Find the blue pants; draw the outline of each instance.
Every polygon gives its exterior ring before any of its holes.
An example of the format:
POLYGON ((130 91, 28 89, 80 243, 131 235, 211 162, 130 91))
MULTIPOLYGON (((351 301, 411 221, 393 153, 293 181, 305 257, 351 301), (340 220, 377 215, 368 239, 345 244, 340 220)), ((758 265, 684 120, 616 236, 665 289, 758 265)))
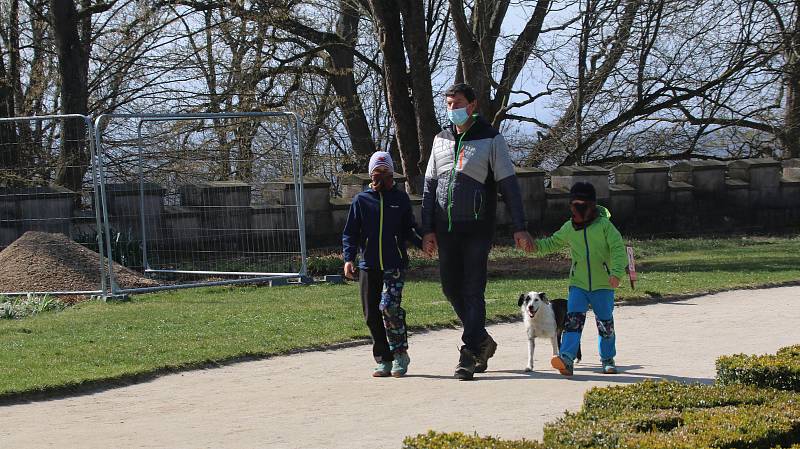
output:
POLYGON ((568 295, 567 317, 560 352, 561 357, 569 361, 574 361, 590 303, 595 315, 598 332, 599 353, 602 360, 613 358, 616 354, 613 314, 614 302, 614 291, 607 289, 596 290, 591 292, 571 285, 568 295))

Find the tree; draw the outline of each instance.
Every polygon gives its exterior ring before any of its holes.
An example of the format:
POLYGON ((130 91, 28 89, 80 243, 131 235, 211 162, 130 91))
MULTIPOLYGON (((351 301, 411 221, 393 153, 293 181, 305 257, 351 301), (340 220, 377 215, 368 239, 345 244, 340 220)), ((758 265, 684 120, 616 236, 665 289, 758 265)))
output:
POLYGON ((544 21, 551 7, 550 0, 537 0, 533 13, 505 55, 496 55, 498 40, 501 36, 500 30, 509 8, 510 0, 475 0, 471 9, 471 15, 467 18, 463 0, 449 0, 453 23, 460 53, 459 58, 459 69, 456 74, 456 79, 463 79, 476 90, 478 106, 481 113, 487 117, 494 127, 499 128, 511 109, 529 104, 536 100, 539 96, 532 96, 526 101, 518 103, 510 103, 515 84, 523 68, 530 58, 542 32, 544 21), (502 59, 502 70, 499 80, 495 80, 495 65, 502 59))

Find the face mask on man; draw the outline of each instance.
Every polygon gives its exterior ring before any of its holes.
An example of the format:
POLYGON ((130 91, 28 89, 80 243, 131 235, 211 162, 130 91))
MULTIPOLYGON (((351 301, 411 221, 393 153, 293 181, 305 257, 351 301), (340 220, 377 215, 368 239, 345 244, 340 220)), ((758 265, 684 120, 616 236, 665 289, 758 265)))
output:
POLYGON ((447 112, 449 120, 456 126, 460 126, 467 122, 469 115, 467 112, 467 108, 460 108, 456 109, 448 110, 447 112))

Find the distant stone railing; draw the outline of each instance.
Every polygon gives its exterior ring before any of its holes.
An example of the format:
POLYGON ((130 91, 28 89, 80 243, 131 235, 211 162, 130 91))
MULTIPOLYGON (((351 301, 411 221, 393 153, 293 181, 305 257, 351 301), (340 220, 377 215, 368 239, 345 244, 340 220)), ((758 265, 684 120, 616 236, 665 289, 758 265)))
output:
MULTIPOLYGON (((517 172, 529 230, 536 234, 553 232, 568 218, 569 188, 575 181, 589 181, 596 187, 599 203, 609 208, 614 223, 628 235, 675 235, 722 232, 768 231, 800 228, 800 160, 747 159, 726 163, 715 161, 686 161, 671 165, 651 163, 622 164, 610 169, 594 166, 563 166, 549 173, 538 168, 518 168, 517 172)), ((186 229, 290 229, 296 226, 296 215, 286 213, 286 208, 294 204, 294 188, 291 180, 271 186, 272 196, 257 202, 253 200, 253 186, 239 182, 206 182, 167 188, 154 184, 115 184, 106 186, 107 208, 112 229, 128 229, 141 238, 141 217, 144 213, 148 241, 157 242, 167 239, 174 243, 188 238, 186 229), (164 205, 168 190, 178 197, 179 205, 164 205)), ((28 230, 42 230, 70 235, 89 232, 96 226, 94 216, 74 209, 74 193, 60 187, 23 188, 0 188, 0 247, 4 247, 28 230)), ((313 177, 304 177, 306 233, 310 247, 338 244, 352 198, 370 183, 367 174, 350 174, 340 177, 341 197, 332 197, 330 181, 313 177)), ((498 227, 510 226, 510 215, 501 200, 496 212, 498 227)), ((218 235, 208 235, 209 247, 224 245, 227 233, 220 231, 218 235)), ((417 221, 420 217, 421 196, 411 195, 417 221)), ((396 183, 404 189, 405 177, 395 174, 396 183)))

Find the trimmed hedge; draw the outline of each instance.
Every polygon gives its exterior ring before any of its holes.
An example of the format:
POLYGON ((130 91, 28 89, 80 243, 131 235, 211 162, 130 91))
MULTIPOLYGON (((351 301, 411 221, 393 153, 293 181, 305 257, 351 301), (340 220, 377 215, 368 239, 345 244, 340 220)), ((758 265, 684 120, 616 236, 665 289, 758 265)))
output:
POLYGON ((743 384, 800 392, 800 344, 780 349, 775 355, 760 355, 762 356, 740 354, 720 357, 716 360, 717 382, 722 385, 743 384))
POLYGON ((499 440, 491 437, 468 436, 461 433, 429 433, 404 440, 404 449, 487 449, 643 448, 647 449, 734 448, 774 449, 785 448, 800 449, 800 344, 780 349, 775 355, 751 356, 742 354, 720 357, 717 361, 717 384, 711 385, 647 381, 636 384, 592 389, 586 393, 581 411, 567 414, 544 428, 544 442, 499 440))
POLYGON ((586 393, 582 409, 577 413, 567 413, 565 417, 544 427, 544 445, 549 448, 704 448, 709 447, 732 448, 770 448, 780 445, 787 446, 800 441, 800 397, 793 393, 738 385, 688 385, 675 382, 647 382, 619 387, 595 388, 586 393))
POLYGON ((536 441, 521 440, 517 441, 500 440, 492 437, 480 437, 476 435, 472 436, 458 432, 448 433, 442 433, 431 431, 427 433, 418 435, 414 437, 406 437, 403 442, 403 449, 545 449, 544 445, 536 441))

